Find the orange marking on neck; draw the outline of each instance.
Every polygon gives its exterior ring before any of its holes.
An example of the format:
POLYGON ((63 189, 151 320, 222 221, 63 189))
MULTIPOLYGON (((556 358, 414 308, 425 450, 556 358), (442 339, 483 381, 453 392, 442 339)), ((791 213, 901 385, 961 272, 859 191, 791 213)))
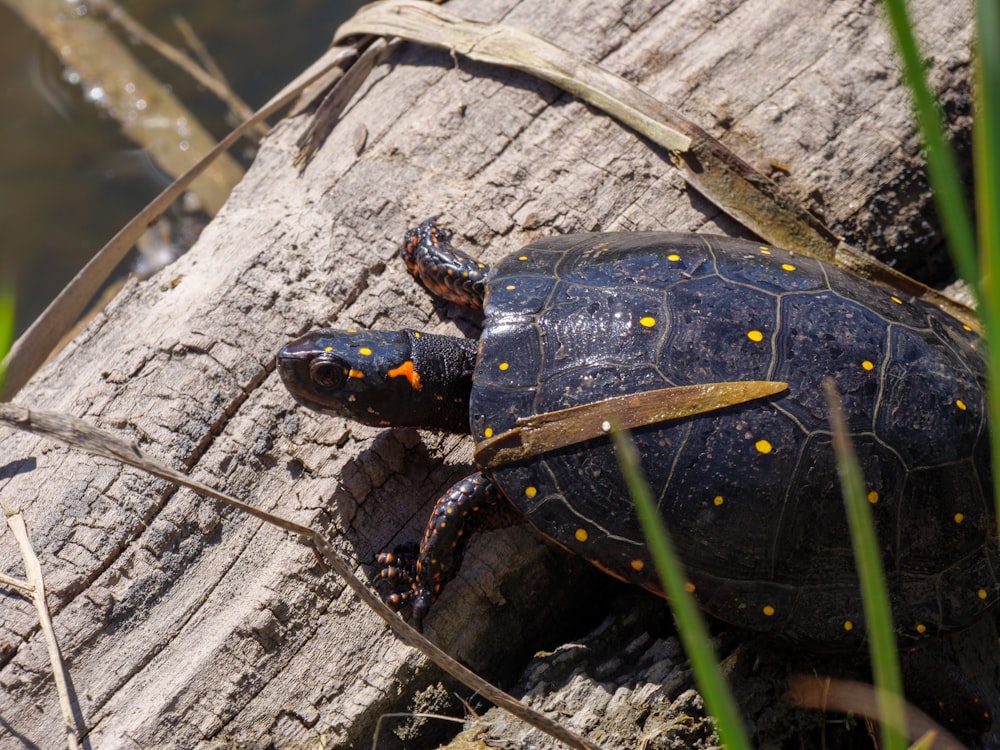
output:
POLYGON ((389 377, 405 377, 415 390, 422 390, 422 384, 419 375, 414 368, 412 360, 406 360, 397 367, 388 371, 389 377))

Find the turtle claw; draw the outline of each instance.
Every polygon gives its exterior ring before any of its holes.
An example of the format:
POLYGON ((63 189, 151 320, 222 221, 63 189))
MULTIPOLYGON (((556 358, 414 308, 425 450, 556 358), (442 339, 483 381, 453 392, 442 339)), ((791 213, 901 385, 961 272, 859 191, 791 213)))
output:
POLYGON ((392 552, 382 553, 377 556, 376 562, 381 568, 376 578, 376 585, 386 583, 388 591, 383 594, 383 601, 395 611, 399 612, 409 607, 410 613, 408 618, 415 629, 422 632, 422 622, 434 600, 433 592, 418 583, 418 569, 419 545, 408 543, 396 547, 392 552))

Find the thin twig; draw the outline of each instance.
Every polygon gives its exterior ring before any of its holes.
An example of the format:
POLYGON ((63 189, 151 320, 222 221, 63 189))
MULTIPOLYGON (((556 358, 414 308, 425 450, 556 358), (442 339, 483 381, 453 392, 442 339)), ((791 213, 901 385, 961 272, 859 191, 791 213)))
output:
POLYGON ((10 577, 0 573, 0 584, 17 590, 29 597, 33 595, 34 590, 28 582, 10 577))
POLYGON ((354 575, 353 567, 339 555, 329 541, 315 530, 237 499, 149 458, 141 452, 136 443, 126 441, 113 434, 97 428, 80 419, 61 413, 31 409, 10 403, 1 403, 0 408, 0 421, 12 427, 59 440, 76 448, 133 466, 153 475, 189 488, 201 495, 213 498, 296 535, 313 547, 317 557, 344 581, 364 603, 383 619, 402 642, 420 651, 439 667, 480 695, 531 725, 573 748, 581 750, 600 750, 597 746, 522 703, 477 675, 431 642, 406 623, 369 588, 354 575))
MULTIPOLYGON (((107 18, 122 28, 126 33, 145 44, 189 75, 198 83, 214 94, 230 108, 239 121, 250 119, 253 115, 253 110, 229 87, 224 78, 217 76, 198 65, 190 56, 151 32, 136 20, 123 8, 112 0, 98 0, 92 5, 105 13, 107 18)), ((261 136, 266 135, 268 129, 263 123, 255 125, 255 131, 261 136)))
POLYGON ((69 683, 65 667, 52 624, 45 597, 44 583, 40 564, 29 539, 23 517, 20 511, 13 511, 4 503, 3 508, 8 526, 14 535, 20 550, 26 573, 26 584, 30 590, 33 603, 36 609, 41 629, 44 635, 63 717, 67 747, 74 750, 79 747, 79 737, 83 735, 82 727, 78 727, 69 688, 69 683))

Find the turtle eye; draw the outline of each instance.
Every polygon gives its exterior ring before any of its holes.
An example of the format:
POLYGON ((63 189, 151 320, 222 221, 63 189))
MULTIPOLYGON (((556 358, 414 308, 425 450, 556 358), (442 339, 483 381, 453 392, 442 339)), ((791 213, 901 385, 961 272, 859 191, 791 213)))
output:
POLYGON ((315 359, 310 365, 310 376, 314 384, 323 388, 330 389, 339 389, 344 383, 348 374, 348 369, 343 363, 336 360, 326 359, 315 359))

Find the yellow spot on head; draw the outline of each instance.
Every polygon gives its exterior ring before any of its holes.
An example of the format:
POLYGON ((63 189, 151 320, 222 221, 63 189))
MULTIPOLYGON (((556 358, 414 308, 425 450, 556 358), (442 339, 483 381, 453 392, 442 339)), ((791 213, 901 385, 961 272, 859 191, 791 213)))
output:
POLYGON ((961 410, 964 411, 968 408, 966 404, 960 399, 959 399, 955 401, 955 405, 961 410))
POLYGON ((419 338, 421 337, 421 333, 419 332, 414 331, 413 334, 414 338, 419 338))
POLYGON ((580 528, 576 530, 574 535, 577 541, 582 542, 586 542, 589 537, 588 533, 584 528, 580 528))
POLYGON ((720 495, 716 495, 713 500, 713 504, 716 506, 721 506, 724 502, 724 498, 720 495))
POLYGON ((519 256, 518 260, 522 261, 526 261, 528 260, 528 256, 526 255, 521 255, 523 256, 519 256))
POLYGON ((759 452, 763 454, 767 454, 771 452, 773 448, 771 444, 766 440, 762 439, 755 442, 755 447, 759 452))
POLYGON ((364 356, 370 356, 372 353, 371 349, 367 347, 362 347, 359 349, 359 353, 364 356))
POLYGON ((498 369, 502 371, 506 371, 509 367, 509 363, 505 362, 503 362, 498 365, 498 369))
POLYGON ((644 561, 640 559, 634 559, 630 562, 630 566, 637 572, 642 571, 644 567, 644 561))
POLYGON ((845 631, 852 631, 854 626, 852 621, 848 620, 846 620, 843 625, 843 627, 845 631))
POLYGON ((364 373, 361 371, 353 369, 349 369, 348 372, 349 377, 360 379, 364 378, 364 373))
POLYGON ((533 486, 528 486, 525 490, 525 495, 530 498, 535 497, 537 493, 537 489, 533 486))
POLYGON ((965 331, 970 332, 973 330, 969 325, 965 324, 963 324, 962 327, 965 331))
POLYGON ((861 365, 864 370, 869 371, 874 370, 874 363, 868 360, 864 360, 861 365))
POLYGON ((903 305, 903 301, 899 298, 893 295, 894 296, 890 296, 890 299, 897 304, 903 305))
POLYGON ((750 330, 747 334, 747 336, 751 341, 758 342, 762 341, 764 337, 762 332, 758 330, 750 330))
POLYGON ((873 490, 867 493, 867 497, 868 501, 872 504, 876 504, 879 499, 879 495, 877 491, 873 490))
POLYGON ((977 593, 977 595, 981 600, 985 600, 987 597, 987 591, 984 589, 979 589, 977 593))
POLYGON ((487 427, 484 431, 484 437, 489 438, 493 436, 493 430, 491 427, 487 427))
POLYGON ((765 605, 762 609, 763 615, 770 617, 775 614, 775 608, 770 605, 765 605))
POLYGON ((918 623, 915 628, 918 633, 922 634, 926 632, 926 626, 922 623, 918 623))
POLYGON ((964 514, 960 513, 956 513, 954 516, 954 521, 959 524, 963 522, 964 520, 964 514))
POLYGON ((690 581, 686 581, 684 585, 685 590, 689 593, 693 593, 696 589, 694 583, 690 581))
POLYGON ((326 346, 324 349, 324 351, 329 352, 333 350, 333 347, 331 346, 326 346))
POLYGON ((794 265, 787 263, 783 263, 785 264, 782 264, 781 268, 786 271, 793 271, 797 269, 794 265))
POLYGON ((675 253, 670 254, 666 257, 670 261, 674 262, 679 261, 681 260, 681 256, 675 253))
POLYGON ((655 318, 650 316, 645 316, 640 319, 640 324, 644 327, 649 328, 655 326, 656 322, 655 318))

